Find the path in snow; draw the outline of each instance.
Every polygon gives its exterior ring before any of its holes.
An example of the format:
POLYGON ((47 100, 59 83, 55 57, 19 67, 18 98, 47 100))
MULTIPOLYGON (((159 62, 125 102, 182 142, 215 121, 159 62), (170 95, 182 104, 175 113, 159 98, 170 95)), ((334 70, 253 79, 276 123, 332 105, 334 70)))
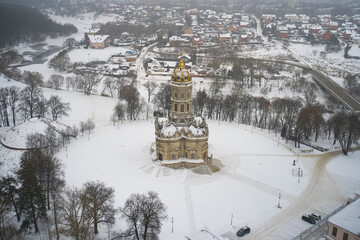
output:
POLYGON ((278 214, 269 219, 256 229, 253 232, 251 238, 256 239, 288 239, 292 237, 288 230, 289 228, 295 230, 291 232, 300 232, 294 229, 300 228, 302 224, 299 224, 299 220, 303 214, 312 212, 321 213, 321 215, 327 214, 336 208, 334 205, 340 206, 342 203, 346 202, 346 199, 338 187, 335 186, 332 177, 327 172, 325 167, 331 158, 341 154, 340 150, 335 152, 329 152, 314 159, 316 162, 312 175, 306 188, 299 197, 298 197, 287 207, 278 214))

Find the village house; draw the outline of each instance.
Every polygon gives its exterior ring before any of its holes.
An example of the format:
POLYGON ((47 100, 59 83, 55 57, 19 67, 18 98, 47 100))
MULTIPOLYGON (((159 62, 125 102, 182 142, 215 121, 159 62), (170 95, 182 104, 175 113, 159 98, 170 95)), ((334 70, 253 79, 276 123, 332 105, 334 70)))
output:
POLYGON ((219 35, 219 42, 222 44, 227 44, 231 43, 231 39, 232 39, 231 33, 223 33, 219 35))
POLYGON ((299 18, 297 14, 285 14, 284 17, 284 19, 288 21, 293 22, 299 21, 299 18))
POLYGON ((245 34, 241 34, 238 39, 238 43, 245 43, 249 42, 250 38, 249 39, 249 35, 245 34))
POLYGON ((321 31, 320 34, 320 39, 323 41, 330 41, 332 36, 332 34, 330 30, 326 30, 328 31, 321 31))
POLYGON ((85 37, 85 41, 89 46, 90 42, 89 36, 92 36, 97 35, 100 30, 101 29, 95 28, 90 28, 87 32, 86 30, 84 37, 85 37))
POLYGON ((282 38, 283 38, 283 39, 288 37, 288 30, 286 26, 277 26, 276 33, 277 37, 282 38))
POLYGON ((339 212, 329 218, 327 222, 328 226, 328 231, 326 239, 331 240, 356 240, 360 239, 360 199, 357 199, 339 212))
POLYGON ((108 47, 109 45, 109 35, 88 35, 89 40, 89 44, 90 48, 98 49, 102 49, 108 47))

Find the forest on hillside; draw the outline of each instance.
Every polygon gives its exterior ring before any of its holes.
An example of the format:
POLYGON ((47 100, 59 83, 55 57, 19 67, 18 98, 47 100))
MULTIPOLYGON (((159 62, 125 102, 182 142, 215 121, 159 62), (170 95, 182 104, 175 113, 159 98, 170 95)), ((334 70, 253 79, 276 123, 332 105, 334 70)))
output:
POLYGON ((71 24, 67 24, 63 25, 56 23, 36 9, 29 7, 21 5, 2 3, 0 3, 0 48, 11 46, 20 42, 42 41, 46 36, 54 37, 65 36, 77 32, 77 28, 71 24))

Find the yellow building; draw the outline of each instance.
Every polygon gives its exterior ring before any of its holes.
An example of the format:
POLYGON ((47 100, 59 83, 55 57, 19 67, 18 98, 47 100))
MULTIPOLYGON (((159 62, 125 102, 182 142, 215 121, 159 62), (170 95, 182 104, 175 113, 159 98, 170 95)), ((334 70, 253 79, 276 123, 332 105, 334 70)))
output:
POLYGON ((157 160, 161 161, 162 165, 174 168, 178 168, 183 167, 190 168, 202 165, 208 162, 208 139, 209 133, 206 121, 201 116, 194 117, 192 113, 192 77, 190 72, 184 65, 183 60, 181 56, 178 66, 173 72, 171 80, 171 108, 169 118, 158 118, 155 120, 156 140, 156 152, 157 160))

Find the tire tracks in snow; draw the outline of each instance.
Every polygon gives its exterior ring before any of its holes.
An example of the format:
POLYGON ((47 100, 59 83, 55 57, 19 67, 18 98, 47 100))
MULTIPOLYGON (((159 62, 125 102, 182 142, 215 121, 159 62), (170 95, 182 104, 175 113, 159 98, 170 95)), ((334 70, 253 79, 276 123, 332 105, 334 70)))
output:
MULTIPOLYGON (((322 154, 321 156, 317 156, 316 163, 313 170, 312 175, 307 186, 303 192, 283 210, 269 219, 258 227, 256 229, 252 235, 251 239, 283 239, 283 233, 289 234, 289 229, 293 229, 296 225, 301 220, 301 216, 311 210, 315 211, 324 205, 330 203, 331 206, 335 202, 342 202, 346 200, 340 190, 332 184, 332 179, 326 170, 325 166, 331 159, 341 153, 341 151, 335 151, 322 154)), ((328 213, 322 212, 323 215, 328 213)), ((295 231, 294 236, 297 234, 295 231)), ((290 235, 285 237, 291 237, 290 235)))

